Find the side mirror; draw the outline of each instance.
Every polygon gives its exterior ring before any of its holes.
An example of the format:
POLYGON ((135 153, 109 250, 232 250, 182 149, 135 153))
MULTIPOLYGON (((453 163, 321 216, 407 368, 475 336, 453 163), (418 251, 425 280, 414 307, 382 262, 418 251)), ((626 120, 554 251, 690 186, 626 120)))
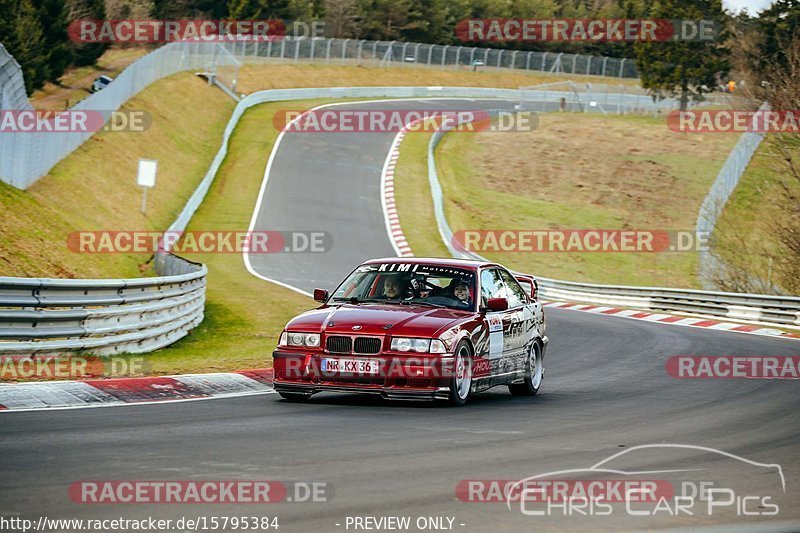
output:
POLYGON ((487 307, 489 311, 503 311, 507 310, 509 306, 507 298, 489 298, 487 303, 487 307))
POLYGON ((318 302, 326 302, 329 297, 329 292, 324 289, 315 288, 313 295, 314 300, 318 302))

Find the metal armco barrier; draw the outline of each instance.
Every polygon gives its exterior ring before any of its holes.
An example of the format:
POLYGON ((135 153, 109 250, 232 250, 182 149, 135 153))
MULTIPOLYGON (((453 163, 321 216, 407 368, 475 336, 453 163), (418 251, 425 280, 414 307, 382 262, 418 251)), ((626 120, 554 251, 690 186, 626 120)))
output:
POLYGON ((0 355, 58 354, 83 350, 98 355, 121 353, 144 353, 169 345, 184 336, 203 320, 207 267, 170 254, 157 254, 155 266, 161 277, 126 279, 49 279, 0 277, 0 355))
MULTIPOLYGON (((553 300, 563 300, 662 311, 695 314, 761 323, 800 326, 800 297, 793 297, 653 287, 619 286, 562 281, 537 276, 542 298, 553 300)), ((460 250, 453 246, 453 233, 444 215, 444 198, 435 163, 435 149, 447 131, 437 131, 432 135, 428 148, 428 174, 438 229, 444 243, 454 257, 489 261, 484 257, 472 252, 460 250)))

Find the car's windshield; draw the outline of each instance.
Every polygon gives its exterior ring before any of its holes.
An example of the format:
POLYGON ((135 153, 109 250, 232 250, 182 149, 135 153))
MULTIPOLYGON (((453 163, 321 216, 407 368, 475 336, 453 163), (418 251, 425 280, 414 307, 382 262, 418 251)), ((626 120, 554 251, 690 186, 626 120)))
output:
POLYGON ((442 265, 430 265, 411 263, 388 263, 386 264, 368 264, 360 266, 342 283, 332 296, 333 302, 346 301, 362 303, 377 302, 426 305, 464 310, 473 310, 475 303, 475 271, 442 265))

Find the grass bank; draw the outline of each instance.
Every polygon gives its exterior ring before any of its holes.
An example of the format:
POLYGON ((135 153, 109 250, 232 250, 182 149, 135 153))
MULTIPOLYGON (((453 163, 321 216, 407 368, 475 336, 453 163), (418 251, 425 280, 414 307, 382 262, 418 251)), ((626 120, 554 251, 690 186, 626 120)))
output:
MULTIPOLYGON (((539 127, 532 132, 448 134, 437 149, 436 160, 445 197, 445 213, 453 231, 473 229, 544 230, 557 229, 644 229, 693 230, 700 204, 736 140, 727 136, 706 136, 675 133, 666 128, 663 118, 653 117, 553 113, 540 115, 539 127)), ((697 287, 695 253, 636 253, 560 252, 538 253, 487 251, 481 254, 517 270, 560 279, 601 283, 697 287)), ((415 134, 404 140, 396 176, 396 189, 400 221, 416 254, 444 254, 434 219, 428 184, 425 152, 429 135, 415 134)))

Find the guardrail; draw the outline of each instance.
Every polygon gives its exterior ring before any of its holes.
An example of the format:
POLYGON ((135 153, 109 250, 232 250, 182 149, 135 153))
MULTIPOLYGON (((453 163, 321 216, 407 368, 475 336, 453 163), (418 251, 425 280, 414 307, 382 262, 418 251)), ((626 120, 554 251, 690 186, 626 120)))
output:
POLYGON ((157 254, 155 261, 160 277, 128 279, 51 279, 0 277, 0 355, 22 355, 67 353, 83 350, 99 355, 149 352, 175 342, 203 320, 207 267, 171 254, 157 254))
MULTIPOLYGON (((536 276, 539 283, 541 297, 546 299, 563 300, 682 313, 693 314, 774 325, 800 326, 800 297, 779 296, 653 287, 617 286, 563 281, 536 276)), ((428 174, 438 229, 444 243, 453 257, 490 261, 479 254, 453 247, 453 233, 444 214, 444 197, 435 163, 435 150, 447 130, 433 133, 428 148, 428 174)))

